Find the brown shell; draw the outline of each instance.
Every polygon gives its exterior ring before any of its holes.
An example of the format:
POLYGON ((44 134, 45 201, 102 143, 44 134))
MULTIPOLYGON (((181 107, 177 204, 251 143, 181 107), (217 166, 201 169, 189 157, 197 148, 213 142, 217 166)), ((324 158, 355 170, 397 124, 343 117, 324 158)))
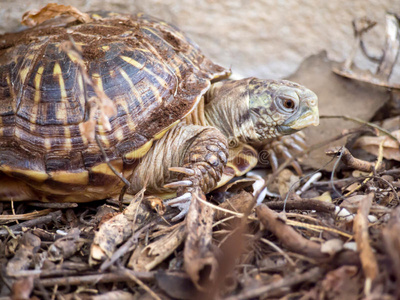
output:
POLYGON ((0 170, 13 177, 25 180, 42 191, 63 195, 72 189, 77 192, 101 185, 106 192, 105 182, 113 185, 120 179, 114 178, 111 184, 106 177, 116 177, 105 164, 100 150, 96 143, 88 141, 82 134, 80 125, 88 118, 87 100, 96 95, 91 87, 85 85, 78 67, 66 52, 60 50, 60 43, 71 38, 82 48, 82 55, 88 73, 96 84, 117 106, 117 114, 110 118, 111 130, 107 132, 100 124, 95 127, 108 156, 119 171, 131 172, 140 157, 144 155, 151 146, 153 140, 161 137, 163 131, 181 119, 193 109, 210 85, 210 80, 227 74, 227 70, 213 63, 202 54, 196 45, 175 27, 159 20, 140 14, 129 16, 112 13, 94 13, 92 22, 81 24, 76 21, 68 23, 62 21, 45 24, 17 33, 0 35, 0 170))

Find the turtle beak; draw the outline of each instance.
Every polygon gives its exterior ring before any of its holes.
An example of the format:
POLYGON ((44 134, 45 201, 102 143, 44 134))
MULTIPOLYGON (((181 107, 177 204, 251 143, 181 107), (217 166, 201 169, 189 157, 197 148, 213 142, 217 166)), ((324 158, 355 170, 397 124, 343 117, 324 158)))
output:
POLYGON ((296 120, 290 124, 286 124, 290 127, 295 130, 300 130, 311 125, 318 126, 319 124, 319 111, 317 106, 311 107, 313 108, 308 109, 308 111, 303 114, 296 120))
POLYGON ((278 131, 282 134, 291 134, 302 129, 312 125, 316 126, 319 125, 319 111, 316 105, 312 107, 302 106, 300 110, 294 115, 285 121, 282 125, 278 126, 278 131))

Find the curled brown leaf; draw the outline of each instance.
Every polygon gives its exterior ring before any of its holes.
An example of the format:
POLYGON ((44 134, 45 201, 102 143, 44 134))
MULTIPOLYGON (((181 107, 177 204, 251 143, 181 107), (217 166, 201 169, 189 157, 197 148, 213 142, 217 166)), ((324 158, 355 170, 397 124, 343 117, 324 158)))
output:
POLYGON ((67 6, 54 3, 50 3, 46 5, 46 6, 39 10, 32 10, 27 12, 23 15, 21 23, 26 26, 31 27, 38 25, 48 20, 56 17, 62 15, 67 15, 71 16, 75 18, 82 23, 86 23, 92 20, 89 15, 85 13, 80 12, 77 8, 71 6, 67 6))

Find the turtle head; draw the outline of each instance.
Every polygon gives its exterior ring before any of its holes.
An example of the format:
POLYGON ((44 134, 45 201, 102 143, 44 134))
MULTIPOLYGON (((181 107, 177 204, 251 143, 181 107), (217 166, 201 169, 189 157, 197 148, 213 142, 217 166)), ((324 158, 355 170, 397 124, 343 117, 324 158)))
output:
POLYGON ((248 78, 240 80, 231 80, 214 83, 209 91, 205 96, 205 116, 209 124, 218 128, 228 139, 230 147, 235 147, 238 143, 261 144, 276 137, 293 133, 311 125, 318 125, 319 121, 318 106, 318 100, 316 94, 307 88, 292 82, 284 80, 264 80, 253 78, 248 78))
POLYGON ((258 141, 261 142, 275 137, 293 133, 311 125, 317 126, 319 124, 318 99, 315 93, 308 89, 298 84, 284 80, 262 80, 253 78, 248 82, 249 98, 249 111, 250 115, 258 141))

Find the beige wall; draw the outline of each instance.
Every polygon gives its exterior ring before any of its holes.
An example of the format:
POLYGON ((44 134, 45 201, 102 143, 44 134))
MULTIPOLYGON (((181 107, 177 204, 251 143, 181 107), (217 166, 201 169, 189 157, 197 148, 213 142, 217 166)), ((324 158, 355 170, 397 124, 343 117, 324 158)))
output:
MULTIPOLYGON (((400 0, 307 0, 303 1, 287 0, 229 0, 225 1, 211 0, 148 0, 144 1, 124 0, 60 0, 59 4, 71 4, 84 11, 101 9, 128 12, 142 11, 174 23, 189 34, 211 58, 227 67, 231 67, 234 72, 246 76, 271 77, 282 77, 294 72, 299 64, 304 58, 325 48, 330 58, 337 60, 343 60, 349 52, 353 39, 351 24, 352 18, 366 15, 382 24, 374 29, 370 41, 380 46, 384 41, 384 15, 387 10, 400 13, 400 0)), ((0 33, 15 29, 23 12, 31 9, 38 8, 51 1, 27 0, 0 0, 0 33)), ((372 52, 378 55, 381 49, 374 47, 372 52)))

